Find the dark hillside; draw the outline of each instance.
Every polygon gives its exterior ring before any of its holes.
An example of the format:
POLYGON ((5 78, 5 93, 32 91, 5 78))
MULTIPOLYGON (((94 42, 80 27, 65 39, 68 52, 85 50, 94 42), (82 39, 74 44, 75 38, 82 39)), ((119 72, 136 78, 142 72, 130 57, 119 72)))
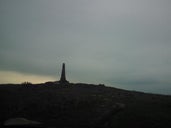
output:
POLYGON ((110 87, 106 87, 102 85, 76 84, 62 84, 47 83, 45 84, 40 84, 34 85, 30 84, 12 85, 0 85, 0 101, 1 105, 0 112, 0 121, 2 126, 4 121, 11 118, 24 118, 41 122, 43 127, 70 127, 68 128, 77 127, 102 127, 113 128, 111 127, 124 128, 128 127, 137 128, 171 128, 171 96, 150 94, 138 92, 122 90, 120 89, 110 87))

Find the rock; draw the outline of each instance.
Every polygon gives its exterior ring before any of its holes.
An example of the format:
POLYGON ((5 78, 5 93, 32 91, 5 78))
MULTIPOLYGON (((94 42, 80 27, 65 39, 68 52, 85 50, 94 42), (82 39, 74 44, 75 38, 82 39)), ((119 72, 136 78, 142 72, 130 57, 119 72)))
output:
POLYGON ((10 119, 9 119, 4 122, 4 126, 18 126, 21 125, 19 126, 24 125, 40 125, 41 123, 37 121, 34 121, 23 118, 12 118, 10 119))
POLYGON ((125 108, 125 104, 121 103, 116 103, 116 107, 120 109, 124 109, 125 108))
POLYGON ((113 116, 114 116, 119 112, 123 110, 125 108, 125 104, 121 103, 114 103, 116 104, 112 106, 111 109, 108 110, 104 113, 102 117, 101 117, 97 120, 97 124, 96 124, 95 128, 100 128, 104 126, 110 122, 111 120, 112 122, 113 116))

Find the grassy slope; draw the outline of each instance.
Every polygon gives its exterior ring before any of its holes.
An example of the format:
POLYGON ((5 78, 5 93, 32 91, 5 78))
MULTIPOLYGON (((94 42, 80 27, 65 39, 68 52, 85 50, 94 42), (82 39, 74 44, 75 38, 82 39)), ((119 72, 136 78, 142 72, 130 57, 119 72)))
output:
POLYGON ((103 115, 110 110, 115 103, 122 103, 126 105, 124 109, 116 114, 110 116, 110 121, 103 123, 103 127, 112 127, 123 128, 127 127, 146 128, 171 128, 171 96, 157 95, 123 90, 109 87, 99 86, 84 84, 70 84, 69 86, 40 84, 38 85, 0 85, 0 100, 1 106, 0 113, 0 121, 2 122, 8 118, 17 117, 22 117, 43 122, 46 125, 61 126, 67 126, 74 127, 78 125, 82 127, 94 126, 103 115))

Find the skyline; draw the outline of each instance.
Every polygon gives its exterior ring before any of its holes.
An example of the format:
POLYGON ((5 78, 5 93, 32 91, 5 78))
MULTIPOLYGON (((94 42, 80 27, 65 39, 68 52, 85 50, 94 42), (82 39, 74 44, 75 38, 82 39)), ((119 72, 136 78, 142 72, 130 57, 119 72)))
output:
POLYGON ((102 84, 119 88, 163 94, 171 94, 171 46, 171 11, 170 7, 171 3, 169 0, 121 0, 50 0, 31 0, 27 1, 19 0, 0 0, 0 14, 1 18, 0 25, 0 73, 0 83, 20 83, 26 81, 36 83, 60 80, 61 65, 64 61, 66 65, 67 80, 74 83, 78 82, 94 84, 102 84))

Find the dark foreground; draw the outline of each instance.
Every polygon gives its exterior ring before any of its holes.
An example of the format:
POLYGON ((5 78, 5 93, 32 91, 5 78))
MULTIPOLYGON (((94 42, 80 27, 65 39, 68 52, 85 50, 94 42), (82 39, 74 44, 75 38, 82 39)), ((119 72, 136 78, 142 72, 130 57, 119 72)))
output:
POLYGON ((9 119, 18 118, 22 118, 38 122, 37 124, 25 125, 19 127, 41 127, 68 128, 74 128, 78 127, 83 128, 83 127, 90 128, 144 128, 171 128, 171 96, 150 94, 124 90, 108 87, 101 85, 75 84, 69 84, 65 85, 49 83, 44 84, 40 84, 34 85, 26 83, 21 85, 0 85, 0 127, 13 127, 4 123, 9 119))

